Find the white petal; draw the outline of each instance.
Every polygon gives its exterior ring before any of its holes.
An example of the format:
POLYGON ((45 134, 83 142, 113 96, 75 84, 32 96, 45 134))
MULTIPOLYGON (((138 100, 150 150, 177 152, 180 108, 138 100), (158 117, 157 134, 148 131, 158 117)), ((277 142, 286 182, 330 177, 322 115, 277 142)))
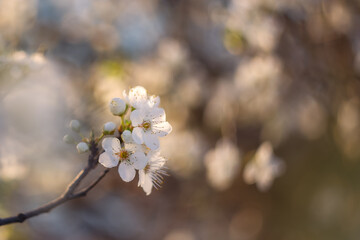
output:
POLYGON ((131 131, 127 130, 125 130, 122 134, 121 136, 122 140, 126 143, 132 143, 133 141, 132 135, 131 131))
POLYGON ((147 93, 146 89, 140 86, 138 86, 131 89, 130 89, 128 97, 129 99, 130 104, 135 108, 140 108, 144 107, 147 101, 147 93))
POLYGON ((248 184, 252 184, 256 182, 257 171, 256 167, 254 163, 250 162, 245 167, 243 175, 244 181, 248 184))
POLYGON ((131 112, 130 117, 130 118, 132 125, 133 126, 135 127, 142 124, 143 123, 145 114, 144 113, 142 110, 135 110, 131 112))
POLYGON ((123 90, 123 96, 125 100, 128 104, 130 104, 129 99, 129 97, 126 91, 127 90, 123 90))
POLYGON ((145 182, 145 171, 143 170, 139 170, 138 173, 139 173, 139 177, 138 186, 142 186, 145 182))
POLYGON ((156 134, 157 136, 162 137, 163 137, 169 134, 172 130, 172 126, 167 122, 163 122, 155 124, 152 127, 152 132, 156 134))
POLYGON ((110 138, 105 138, 102 142, 102 146, 105 151, 109 151, 118 152, 121 150, 120 142, 119 139, 112 137, 108 137, 110 138))
POLYGON ((122 181, 128 182, 132 181, 134 179, 136 172, 133 166, 128 163, 129 162, 124 161, 120 163, 118 170, 119 173, 121 178, 124 180, 122 181))
POLYGON ((149 160, 148 160, 151 167, 151 169, 156 170, 161 169, 164 165, 166 163, 166 159, 164 157, 160 156, 160 151, 150 151, 147 155, 149 160))
POLYGON ((99 163, 101 163, 104 167, 109 168, 111 168, 117 166, 118 162, 119 162, 117 158, 114 157, 110 154, 106 152, 105 152, 101 154, 99 158, 99 163))
POLYGON ((150 133, 152 132, 147 132, 143 135, 144 141, 144 142, 148 148, 149 147, 152 150, 156 150, 158 149, 160 145, 158 137, 154 134, 150 133))
POLYGON ((144 131, 139 127, 135 127, 132 132, 132 137, 135 143, 140 144, 144 143, 144 131))
POLYGON ((152 122, 157 123, 166 121, 166 115, 164 109, 160 108, 153 108, 148 111, 145 116, 144 119, 149 120, 152 122))
POLYGON ((130 162, 133 163, 133 167, 138 170, 143 169, 144 169, 148 161, 148 159, 145 155, 144 152, 139 151, 134 153, 130 156, 130 162))
POLYGON ((150 108, 154 108, 153 107, 157 108, 159 106, 160 102, 160 97, 158 96, 153 95, 149 97, 148 104, 150 108))
POLYGON ((151 193, 153 185, 153 183, 149 174, 145 176, 145 180, 143 185, 142 183, 142 187, 144 191, 147 194, 145 195, 149 195, 151 193))

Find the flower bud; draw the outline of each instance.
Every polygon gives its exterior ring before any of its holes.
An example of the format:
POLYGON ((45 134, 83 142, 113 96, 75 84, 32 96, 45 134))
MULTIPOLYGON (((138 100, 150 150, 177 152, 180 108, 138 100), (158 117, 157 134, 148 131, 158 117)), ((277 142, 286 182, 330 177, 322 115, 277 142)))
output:
POLYGON ((103 128, 103 132, 105 135, 109 135, 114 134, 116 128, 116 124, 112 122, 109 122, 105 123, 103 128))
POLYGON ((78 132, 80 131, 81 123, 77 120, 71 120, 69 125, 70 127, 73 131, 78 132))
POLYGON ((122 134, 121 136, 122 140, 126 143, 130 143, 133 142, 132 133, 131 131, 127 130, 125 130, 122 134))
POLYGON ((75 142, 73 137, 69 135, 65 135, 63 138, 63 141, 68 144, 71 144, 75 142))
POLYGON ((126 105, 125 101, 119 98, 113 98, 110 103, 109 105, 111 113, 114 115, 118 116, 122 115, 125 111, 126 109, 126 105))
POLYGON ((85 142, 81 142, 79 143, 78 143, 76 147, 79 153, 84 153, 88 151, 89 151, 89 147, 85 142))

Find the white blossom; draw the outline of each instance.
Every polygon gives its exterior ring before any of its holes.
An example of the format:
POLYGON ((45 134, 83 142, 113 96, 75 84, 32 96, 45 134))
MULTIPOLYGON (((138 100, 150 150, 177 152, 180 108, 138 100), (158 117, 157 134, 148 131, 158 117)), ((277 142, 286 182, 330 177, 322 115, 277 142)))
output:
POLYGON ((267 191, 271 186, 273 182, 275 177, 277 177, 281 175, 283 171, 285 166, 283 161, 276 157, 273 153, 273 149, 271 143, 265 141, 259 148, 256 153, 254 157, 245 167, 243 176, 246 183, 251 184, 257 183, 256 184, 259 190, 263 191, 267 191))
POLYGON ((75 142, 74 138, 73 137, 69 135, 65 135, 63 138, 63 141, 66 143, 70 144, 75 142))
POLYGON ((140 144, 144 144, 152 150, 155 150, 159 148, 159 141, 158 137, 163 137, 169 134, 172 130, 172 126, 166 121, 166 117, 164 109, 155 107, 156 108, 150 108, 144 107, 146 108, 137 109, 131 112, 130 117, 132 124, 134 128, 132 132, 132 136, 135 143, 140 144))
POLYGON ((155 95, 148 96, 147 92, 145 88, 141 86, 137 86, 135 87, 130 89, 128 95, 125 90, 123 93, 125 99, 128 103, 130 105, 136 109, 147 108, 156 108, 159 106, 160 102, 160 97, 155 95))
POLYGON ((116 124, 112 122, 108 122, 106 123, 105 123, 103 128, 104 132, 104 134, 113 134, 116 128, 116 124))
POLYGON ((146 106, 148 101, 147 92, 145 88, 141 86, 135 86, 137 87, 131 88, 128 95, 125 90, 123 93, 123 95, 125 99, 128 103, 131 106, 137 109, 138 108, 142 108, 146 106))
POLYGON ((161 187, 161 185, 163 182, 163 175, 168 175, 164 169, 164 165, 166 161, 166 159, 160 156, 160 152, 158 151, 150 151, 147 156, 148 156, 149 160, 144 169, 139 170, 139 179, 138 186, 141 186, 146 194, 148 196, 151 192, 153 187, 157 188, 161 187))
POLYGON ((109 168, 116 167, 120 161, 118 169, 120 176, 125 182, 129 182, 133 180, 135 176, 136 172, 135 170, 141 170, 147 165, 148 159, 140 145, 128 143, 125 143, 123 148, 121 147, 119 139, 111 137, 109 138, 105 138, 102 143, 102 147, 106 151, 99 156, 99 162, 105 167, 109 168))
POLYGON ((133 140, 132 136, 132 132, 128 130, 125 130, 121 135, 122 140, 127 143, 134 143, 133 140))
POLYGON ((78 132, 80 131, 81 123, 77 120, 71 120, 69 125, 70 127, 73 131, 78 132))
POLYGON ((109 106, 110 110, 112 114, 118 116, 122 115, 125 111, 126 109, 126 105, 125 101, 119 98, 114 98, 110 101, 109 106))
POLYGON ((231 186, 232 182, 239 170, 241 159, 240 153, 236 145, 233 144, 230 140, 226 139, 222 139, 216 144, 216 148, 208 152, 205 157, 205 164, 207 171, 207 177, 209 182, 211 186, 218 190, 224 190, 231 186))
POLYGON ((76 147, 79 153, 84 153, 88 151, 89 151, 89 147, 87 143, 83 142, 79 142, 81 143, 78 143, 76 147))

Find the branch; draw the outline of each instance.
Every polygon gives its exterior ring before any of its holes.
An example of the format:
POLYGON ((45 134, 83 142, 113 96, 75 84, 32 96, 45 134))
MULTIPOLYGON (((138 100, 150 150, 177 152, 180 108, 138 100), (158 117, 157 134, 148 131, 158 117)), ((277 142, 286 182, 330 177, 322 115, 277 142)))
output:
POLYGON ((96 186, 103 178, 109 171, 109 169, 103 171, 101 175, 88 186, 79 191, 80 192, 75 193, 75 191, 82 181, 89 173, 90 171, 94 169, 98 162, 99 155, 98 150, 96 144, 93 140, 90 144, 90 150, 91 152, 88 159, 88 163, 86 167, 81 171, 78 174, 72 181, 61 196, 38 208, 24 213, 20 213, 15 216, 0 219, 0 226, 15 223, 21 223, 28 219, 50 211, 56 207, 68 201, 78 198, 86 196, 88 192, 96 186))

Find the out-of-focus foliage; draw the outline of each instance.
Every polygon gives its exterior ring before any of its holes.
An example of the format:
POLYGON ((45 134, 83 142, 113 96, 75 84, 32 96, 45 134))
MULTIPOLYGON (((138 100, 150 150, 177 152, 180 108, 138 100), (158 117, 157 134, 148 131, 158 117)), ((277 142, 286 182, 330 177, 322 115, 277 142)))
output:
POLYGON ((130 184, 123 184, 114 170, 86 198, 69 203, 48 214, 33 219, 26 223, 0 228, 0 239, 152 239, 179 240, 212 239, 249 240, 256 239, 327 240, 360 238, 360 190, 360 91, 359 81, 360 67, 360 3, 355 0, 152 0, 70 0, 0 0, 0 216, 6 216, 35 207, 59 195, 68 183, 85 164, 86 156, 77 154, 75 148, 62 142, 69 120, 78 118, 89 132, 92 126, 98 133, 105 122, 118 121, 107 109, 110 99, 121 96, 123 91, 140 84, 152 94, 161 95, 161 104, 167 111, 167 118, 173 127, 173 133, 160 143, 168 160, 170 174, 162 189, 146 197, 136 186, 136 180, 130 184), (273 181, 272 187, 264 192, 244 182, 244 167, 255 162, 257 149, 265 142, 271 143, 275 156, 286 164, 286 171, 273 181))

